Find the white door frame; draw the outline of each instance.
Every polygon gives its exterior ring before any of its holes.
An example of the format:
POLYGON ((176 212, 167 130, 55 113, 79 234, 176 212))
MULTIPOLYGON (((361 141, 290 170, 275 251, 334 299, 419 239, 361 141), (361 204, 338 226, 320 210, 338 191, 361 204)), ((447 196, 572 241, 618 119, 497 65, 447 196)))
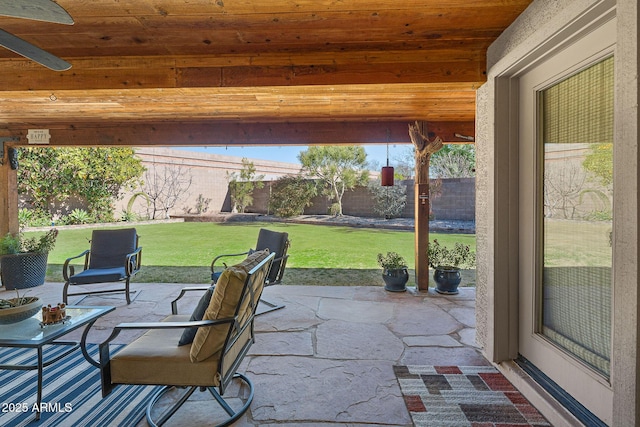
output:
MULTIPOLYGON (((519 254, 522 239, 528 237, 520 235, 521 208, 519 204, 521 193, 519 181, 524 178, 520 171, 521 148, 518 143, 519 129, 520 78, 528 72, 577 42, 616 16, 616 5, 614 1, 602 0, 560 29, 546 37, 526 54, 507 65, 497 65, 504 69, 494 77, 495 115, 495 164, 502 169, 496 173, 502 177, 494 183, 494 206, 496 230, 494 235, 495 251, 492 265, 494 282, 490 297, 493 301, 493 326, 491 346, 487 351, 493 361, 497 363, 515 359, 520 351, 519 346, 521 298, 519 282, 524 273, 520 261, 523 255, 519 254)), ((610 386, 599 378, 605 389, 606 398, 601 406, 605 407, 602 411, 597 408, 598 416, 606 422, 612 419, 612 409, 610 386)), ((524 384, 517 373, 511 379, 536 393, 541 393, 539 387, 524 384)), ((584 64, 572 64, 574 71, 583 68, 584 64)), ((503 371, 507 374, 510 368, 505 365, 503 371)), ((570 70, 571 66, 565 66, 564 71, 570 70)), ((616 36, 614 30, 613 45, 616 36)))
POLYGON ((613 393, 609 379, 597 374, 584 364, 554 345, 537 331, 539 307, 538 286, 541 281, 539 274, 539 245, 541 233, 539 217, 541 210, 538 196, 541 192, 539 176, 542 170, 539 153, 537 113, 538 109, 538 93, 561 80, 611 56, 615 47, 616 21, 614 17, 566 48, 523 73, 519 79, 519 225, 519 352, 575 399, 609 425, 612 419, 613 393))

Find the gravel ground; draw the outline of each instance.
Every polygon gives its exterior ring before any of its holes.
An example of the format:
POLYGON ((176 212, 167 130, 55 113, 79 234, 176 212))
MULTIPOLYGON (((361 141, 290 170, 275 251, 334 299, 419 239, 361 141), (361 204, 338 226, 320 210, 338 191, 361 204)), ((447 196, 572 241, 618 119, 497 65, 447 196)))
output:
MULTIPOLYGON (((302 215, 290 218, 280 218, 270 215, 250 213, 241 214, 233 213, 219 213, 212 215, 178 215, 169 220, 158 220, 129 223, 120 222, 114 223, 63 226, 55 225, 58 229, 71 228, 94 228, 105 226, 136 224, 155 224, 163 222, 233 222, 254 221, 273 222, 308 223, 360 227, 405 230, 414 230, 414 218, 403 218, 385 219, 344 215, 339 217, 328 215, 302 215)), ((471 234, 475 234, 475 221, 443 220, 430 220, 430 231, 471 234)), ((47 231, 52 227, 29 227, 22 231, 47 231)))
MULTIPOLYGON (((279 218, 271 215, 221 213, 216 215, 192 217, 184 217, 185 221, 204 221, 225 222, 248 221, 279 222, 302 223, 313 223, 318 224, 390 229, 407 230, 414 230, 414 218, 401 218, 387 219, 364 217, 351 216, 347 215, 340 216, 322 215, 304 215, 288 218, 279 218)), ((475 234, 475 221, 441 220, 430 220, 430 231, 437 232, 443 232, 475 234)))
MULTIPOLYGON (((346 215, 339 217, 325 215, 304 215, 292 218, 292 222, 307 223, 319 223, 333 225, 339 225, 361 227, 413 230, 415 222, 413 218, 400 218, 388 219, 348 216, 346 215)), ((430 220, 430 231, 465 233, 475 233, 475 221, 441 220, 430 220)))

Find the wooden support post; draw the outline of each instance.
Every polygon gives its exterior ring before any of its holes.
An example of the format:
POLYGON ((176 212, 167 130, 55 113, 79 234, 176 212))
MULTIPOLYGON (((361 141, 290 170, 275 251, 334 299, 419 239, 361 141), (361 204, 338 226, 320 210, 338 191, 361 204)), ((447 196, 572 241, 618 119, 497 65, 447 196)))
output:
POLYGON ((428 291, 429 285, 429 271, 427 250, 429 239, 429 214, 430 210, 429 189, 429 183, 425 184, 416 184, 414 189, 415 193, 415 259, 415 280, 419 291, 428 291))
POLYGON ((430 188, 429 187, 429 163, 431 155, 439 150, 443 145, 442 141, 437 135, 433 141, 429 141, 426 123, 422 122, 416 122, 415 125, 409 125, 409 134, 416 149, 415 159, 416 163, 415 184, 414 192, 415 196, 414 226, 415 230, 415 280, 419 291, 428 291, 429 287, 429 273, 428 256, 427 252, 429 241, 430 188))
POLYGON ((18 209, 17 170, 11 169, 8 157, 8 147, 6 142, 17 140, 12 137, 5 137, 0 135, 0 149, 3 150, 2 164, 0 166, 0 236, 3 236, 9 232, 15 235, 19 230, 18 209))

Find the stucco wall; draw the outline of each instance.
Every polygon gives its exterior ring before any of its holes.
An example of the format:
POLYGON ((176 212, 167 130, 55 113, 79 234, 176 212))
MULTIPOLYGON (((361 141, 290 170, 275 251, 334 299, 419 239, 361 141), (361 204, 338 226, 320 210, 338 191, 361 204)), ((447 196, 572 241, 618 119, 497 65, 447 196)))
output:
MULTIPOLYGON (((517 76, 518 71, 534 63, 558 46, 581 31, 580 27, 602 11, 615 7, 617 19, 615 58, 615 82, 614 183, 614 238, 613 249, 615 270, 613 284, 614 304, 611 387, 613 391, 612 425, 621 426, 640 425, 638 386, 640 379, 638 367, 638 227, 638 90, 638 7, 637 0, 602 1, 586 0, 536 0, 499 38, 488 50, 488 78, 477 94, 476 139, 476 241, 477 247, 476 294, 477 340, 487 358, 496 362, 507 360, 518 354, 518 202, 517 179, 518 160, 517 141, 517 106, 510 103, 517 88, 510 76, 517 76), (516 122, 516 130, 509 124, 516 122)), ((558 406, 549 403, 542 412, 554 416, 558 406)), ((554 425, 568 425, 566 421, 553 418, 554 425)))

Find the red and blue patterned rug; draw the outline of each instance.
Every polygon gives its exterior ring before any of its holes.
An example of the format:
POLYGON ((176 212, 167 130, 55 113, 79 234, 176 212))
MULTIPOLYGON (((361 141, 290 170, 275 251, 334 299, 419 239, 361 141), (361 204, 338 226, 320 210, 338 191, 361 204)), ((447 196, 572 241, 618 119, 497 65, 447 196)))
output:
POLYGON ((481 427, 552 426, 501 373, 491 366, 440 366, 410 365, 408 366, 393 366, 406 404, 416 427, 447 427, 460 426, 481 427))

